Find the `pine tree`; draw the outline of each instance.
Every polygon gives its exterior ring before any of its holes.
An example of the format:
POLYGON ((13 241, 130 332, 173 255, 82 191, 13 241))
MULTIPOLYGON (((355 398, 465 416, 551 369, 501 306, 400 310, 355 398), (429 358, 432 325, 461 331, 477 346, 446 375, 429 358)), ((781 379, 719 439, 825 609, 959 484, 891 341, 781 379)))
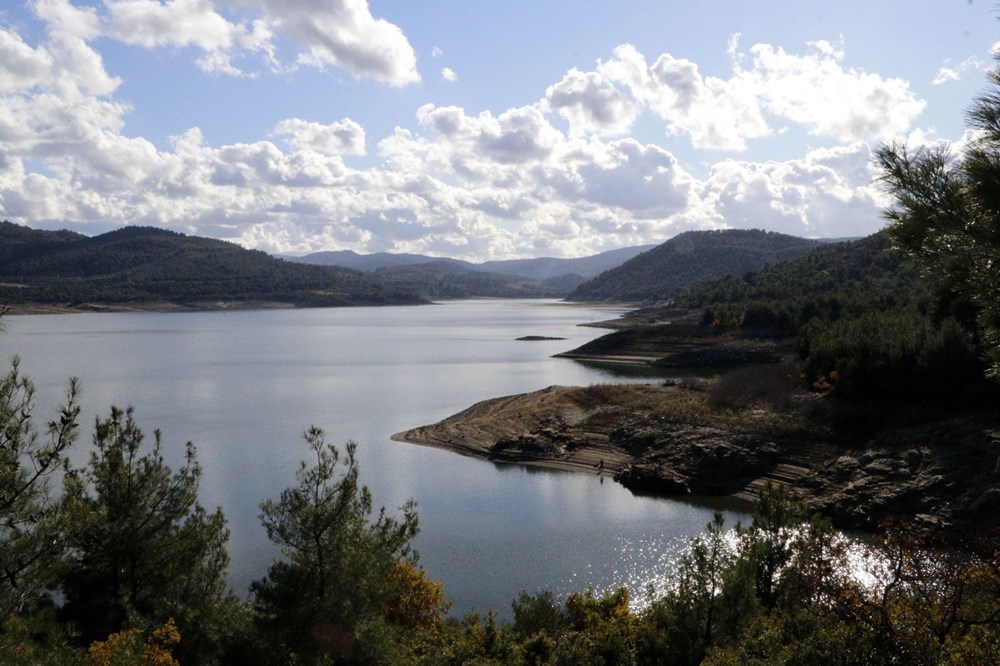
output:
POLYGON ((164 463, 160 433, 156 430, 152 451, 142 451, 144 434, 135 422, 133 411, 112 408, 109 418, 95 422, 94 451, 86 468, 72 470, 65 479, 66 507, 69 523, 67 531, 72 553, 71 562, 63 578, 64 618, 74 622, 88 642, 128 628, 161 625, 173 617, 184 640, 176 651, 199 663, 208 662, 217 649, 225 623, 236 605, 222 578, 229 559, 224 546, 229 536, 221 510, 209 513, 198 502, 198 486, 201 473, 192 444, 187 444, 184 465, 175 473, 164 463))
POLYGON ((967 114, 968 122, 974 133, 963 153, 957 157, 944 148, 921 148, 914 150, 899 142, 881 146, 875 154, 883 178, 895 205, 883 213, 890 223, 886 231, 899 247, 940 280, 953 297, 973 310, 982 344, 989 366, 988 375, 1000 380, 1000 261, 1000 69, 989 73, 991 88, 975 99, 967 114))
MULTIPOLYGON (((265 636, 299 655, 328 655, 345 659, 361 659, 361 654, 377 651, 399 610, 391 605, 412 598, 399 592, 399 562, 412 564, 417 559, 409 544, 419 528, 412 501, 402 507, 402 519, 391 518, 383 507, 372 519, 372 498, 367 488, 359 484, 355 442, 347 443, 344 455, 334 446, 325 442, 322 430, 312 426, 304 436, 315 457, 313 465, 302 462, 295 476, 299 484, 283 491, 277 501, 267 500, 261 504, 261 520, 270 539, 281 547, 284 558, 271 563, 265 578, 252 584, 257 621, 265 636)), ((408 610, 405 614, 414 617, 426 617, 425 613, 408 610)), ((441 599, 431 598, 432 605, 439 604, 441 599)))
POLYGON ((60 522, 59 506, 50 493, 49 480, 63 467, 65 450, 75 441, 79 408, 77 401, 78 386, 75 380, 70 381, 65 404, 61 409, 59 419, 49 423, 44 437, 39 437, 33 418, 34 388, 30 380, 20 373, 19 360, 15 357, 9 372, 0 379, 0 629, 10 615, 25 610, 27 606, 37 601, 54 574, 54 567, 61 558, 63 549, 59 538, 60 522))

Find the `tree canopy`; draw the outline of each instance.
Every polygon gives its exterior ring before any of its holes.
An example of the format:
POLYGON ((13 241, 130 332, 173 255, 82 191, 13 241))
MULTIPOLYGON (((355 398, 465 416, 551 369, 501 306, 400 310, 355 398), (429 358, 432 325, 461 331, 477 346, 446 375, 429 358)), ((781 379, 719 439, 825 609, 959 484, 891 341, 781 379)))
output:
MULTIPOLYGON (((252 584, 255 612, 263 635, 270 637, 273 645, 282 645, 291 653, 319 657, 326 655, 351 662, 384 661, 393 641, 389 638, 400 625, 422 626, 440 616, 446 608, 438 586, 426 580, 416 568, 416 555, 409 544, 419 528, 413 502, 403 505, 401 519, 390 516, 383 506, 373 518, 372 497, 366 486, 359 485, 355 443, 349 442, 343 451, 325 442, 323 430, 312 427, 303 435, 314 457, 312 464, 302 462, 296 474, 297 485, 284 490, 277 501, 267 500, 261 504, 261 520, 270 539, 281 547, 284 558, 271 563, 265 578, 252 584)), ((288 654, 277 658, 281 664, 288 654)))
POLYGON ((9 616, 36 602, 53 575, 64 546, 58 538, 61 528, 59 505, 50 485, 50 478, 62 468, 66 450, 76 438, 79 409, 77 402, 78 385, 75 380, 70 382, 65 402, 57 419, 49 423, 43 438, 39 435, 33 419, 34 385, 21 373, 19 360, 15 357, 9 372, 0 379, 0 630, 9 616))
POLYGON ((944 147, 910 147, 900 141, 881 146, 876 154, 881 176, 893 199, 893 205, 884 212, 889 224, 887 232, 899 248, 911 257, 928 273, 936 277, 959 304, 967 307, 975 321, 989 367, 988 372, 994 379, 1000 379, 1000 259, 1000 69, 989 73, 990 88, 975 98, 967 113, 968 124, 973 133, 965 148, 957 156, 944 147))
POLYGON ((218 651, 219 634, 229 608, 234 602, 223 577, 229 561, 225 546, 229 534, 221 511, 208 512, 197 502, 200 471, 192 444, 187 444, 184 465, 174 473, 164 462, 160 432, 155 431, 152 449, 143 446, 144 436, 131 411, 112 408, 109 418, 96 420, 93 442, 95 449, 86 468, 70 470, 65 482, 66 535, 71 554, 61 582, 66 599, 61 615, 73 622, 87 640, 95 640, 138 624, 162 624, 173 618, 185 639, 183 649, 203 659, 218 651))

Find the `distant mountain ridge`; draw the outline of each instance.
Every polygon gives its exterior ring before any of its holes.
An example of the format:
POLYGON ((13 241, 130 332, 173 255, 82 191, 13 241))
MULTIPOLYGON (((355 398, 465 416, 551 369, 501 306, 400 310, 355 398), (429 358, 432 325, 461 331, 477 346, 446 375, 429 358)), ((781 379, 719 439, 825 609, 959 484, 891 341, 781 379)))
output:
POLYGON ((432 300, 478 297, 509 298, 561 298, 583 280, 578 276, 565 276, 543 280, 513 275, 474 270, 459 262, 452 260, 440 260, 422 263, 397 265, 384 267, 367 274, 403 290, 410 291, 432 300))
POLYGON ((415 265, 434 262, 452 262, 457 265, 472 266, 467 262, 415 254, 382 252, 370 254, 362 254, 349 250, 325 251, 312 253, 301 257, 283 257, 290 262, 341 267, 364 271, 373 271, 384 268, 415 265))
POLYGON ((74 305, 85 303, 138 303, 156 301, 183 303, 219 301, 274 301, 302 305, 364 305, 423 302, 416 295, 383 283, 359 271, 333 267, 313 266, 289 262, 221 240, 190 236, 158 228, 133 226, 92 237, 68 231, 44 231, 0 221, 0 304, 51 303, 74 305))
POLYGON ((476 263, 425 255, 400 253, 377 253, 365 255, 348 250, 319 252, 299 257, 288 257, 289 261, 325 265, 333 265, 365 271, 374 271, 386 268, 443 262, 460 266, 477 272, 489 272, 532 279, 541 281, 572 275, 579 275, 581 280, 591 278, 632 258, 645 251, 652 249, 655 244, 617 249, 579 258, 561 258, 547 257, 530 259, 498 260, 476 263))
POLYGON ((655 302, 671 300, 685 287, 703 281, 721 278, 727 275, 739 276, 771 264, 798 258, 825 243, 820 240, 806 239, 779 233, 760 230, 714 230, 685 232, 617 266, 578 286, 566 299, 573 301, 604 301, 655 302))

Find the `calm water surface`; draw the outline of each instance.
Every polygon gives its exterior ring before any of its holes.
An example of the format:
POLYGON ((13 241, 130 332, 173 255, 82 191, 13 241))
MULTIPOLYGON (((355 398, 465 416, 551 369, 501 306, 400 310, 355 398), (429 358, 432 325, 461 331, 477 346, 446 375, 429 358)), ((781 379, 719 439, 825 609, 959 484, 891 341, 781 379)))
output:
MULTIPOLYGON (((50 419, 70 376, 79 376, 83 386, 84 432, 73 456, 81 462, 89 455, 90 423, 112 405, 132 405, 146 433, 161 429, 168 463, 180 464, 184 442, 194 441, 204 472, 200 498, 206 507, 222 506, 231 527, 232 586, 243 593, 276 553, 258 522, 258 503, 294 483, 294 468, 308 453, 300 433, 312 423, 325 429, 331 442, 357 441, 362 480, 370 487, 376 504, 396 508, 412 497, 417 502, 422 531, 415 543, 430 577, 442 581, 457 613, 492 608, 507 617, 511 600, 521 591, 607 589, 626 583, 638 597, 649 584, 661 587, 679 551, 711 518, 711 507, 634 495, 614 482, 590 476, 499 465, 388 439, 392 433, 436 421, 481 400, 550 386, 650 380, 615 375, 613 371, 550 357, 607 332, 578 324, 612 318, 621 311, 571 306, 551 301, 456 301, 432 306, 189 313, 82 314, 9 317, 0 344, 4 356, 21 355, 22 367, 38 387, 38 423, 50 419), (526 335, 565 337, 562 341, 522 342, 515 338, 526 335)), ((727 522, 746 517, 729 512, 727 522)))

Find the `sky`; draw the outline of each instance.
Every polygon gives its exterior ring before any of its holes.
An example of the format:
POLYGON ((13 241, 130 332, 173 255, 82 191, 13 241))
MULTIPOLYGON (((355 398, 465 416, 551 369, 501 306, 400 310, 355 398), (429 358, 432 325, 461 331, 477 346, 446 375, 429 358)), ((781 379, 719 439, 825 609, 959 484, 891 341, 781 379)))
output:
POLYGON ((1000 34, 1000 5, 980 0, 629 0, 371 0, 4 0, 0 5, 0 218, 42 229, 71 229, 91 236, 128 225, 148 225, 231 241, 278 255, 331 250, 410 252, 472 260, 584 256, 621 247, 660 242, 693 229, 759 228, 807 237, 857 237, 880 230, 886 201, 871 162, 872 151, 885 141, 906 140, 910 146, 949 144, 957 151, 968 138, 963 113, 975 95, 982 93, 1000 34))

